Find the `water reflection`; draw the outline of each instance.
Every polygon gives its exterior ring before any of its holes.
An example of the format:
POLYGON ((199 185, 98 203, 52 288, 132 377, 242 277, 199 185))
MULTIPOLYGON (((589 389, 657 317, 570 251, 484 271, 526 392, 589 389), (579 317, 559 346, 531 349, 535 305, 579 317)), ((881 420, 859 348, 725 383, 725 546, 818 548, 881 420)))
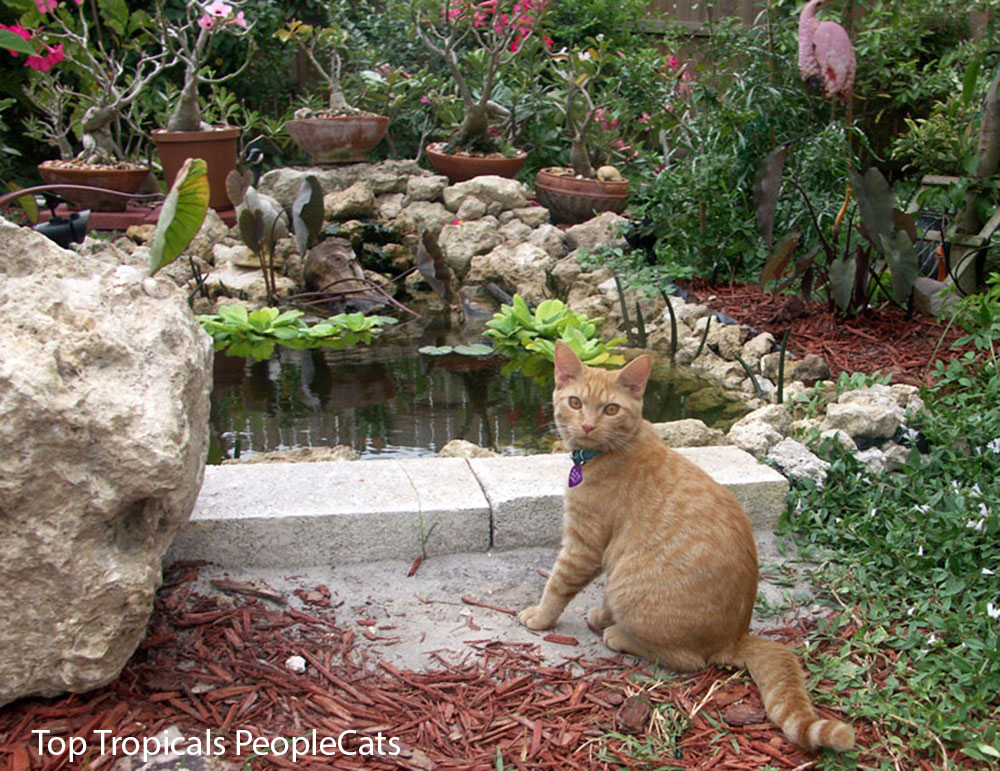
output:
MULTIPOLYGON (((508 455, 550 451, 553 439, 549 429, 551 418, 551 383, 541 383, 517 374, 502 374, 502 359, 457 356, 434 357, 418 355, 415 348, 427 341, 381 340, 374 345, 345 351, 278 349, 270 361, 254 363, 217 354, 211 418, 212 449, 210 462, 266 451, 304 447, 348 445, 367 458, 435 455, 445 443, 457 437, 508 455)), ((646 397, 646 417, 656 422, 696 416, 710 425, 728 425, 747 410, 715 388, 662 364, 657 366, 646 397)))

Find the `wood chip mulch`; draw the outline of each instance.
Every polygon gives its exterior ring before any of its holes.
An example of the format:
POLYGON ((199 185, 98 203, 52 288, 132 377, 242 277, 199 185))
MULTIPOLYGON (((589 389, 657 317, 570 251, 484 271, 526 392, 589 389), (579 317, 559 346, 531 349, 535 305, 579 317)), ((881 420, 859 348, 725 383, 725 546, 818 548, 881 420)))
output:
MULTIPOLYGON (((356 635, 386 635, 385 629, 360 624, 344 606, 332 608, 321 600, 296 611, 283 597, 254 597, 241 593, 204 596, 193 590, 198 568, 188 566, 172 575, 159 593, 147 636, 120 676, 108 686, 89 693, 50 700, 26 699, 0 709, 0 766, 12 771, 116 768, 133 753, 99 754, 96 730, 110 737, 154 737, 168 726, 178 726, 183 737, 202 737, 207 730, 226 747, 225 759, 236 768, 371 769, 496 769, 498 751, 505 769, 575 769, 652 768, 749 770, 764 767, 805 770, 814 766, 816 757, 792 746, 764 716, 757 689, 743 673, 711 668, 689 675, 663 676, 617 659, 586 660, 569 656, 562 665, 546 665, 535 646, 484 640, 473 644, 460 665, 442 656, 438 668, 424 672, 400 671, 355 644, 356 635), (399 755, 349 757, 339 753, 298 756, 294 765, 287 754, 255 758, 245 749, 235 754, 236 732, 253 737, 338 736, 347 729, 355 730, 346 744, 356 752, 379 735, 398 738, 399 755), (38 753, 37 729, 57 737, 84 736, 91 750, 84 760, 38 753), (637 758, 633 749, 655 739, 667 752, 656 760, 637 758), (306 672, 294 675, 284 664, 291 655, 305 658, 306 672)), ((772 634, 796 646, 806 635, 805 626, 775 630, 772 634)), ((861 745, 874 743, 871 728, 856 724, 861 745)))
POLYGON ((770 332, 779 341, 789 327, 788 350, 797 357, 812 353, 821 355, 826 359, 834 380, 841 372, 892 373, 892 382, 929 385, 928 374, 934 370, 928 366, 937 349, 937 358, 954 356, 953 342, 966 333, 954 325, 940 342, 947 323, 916 313, 908 319, 903 311, 892 306, 872 308, 854 317, 846 318, 823 302, 804 302, 799 298, 766 293, 757 285, 738 284, 713 286, 704 281, 695 281, 685 287, 693 299, 762 332, 770 332))

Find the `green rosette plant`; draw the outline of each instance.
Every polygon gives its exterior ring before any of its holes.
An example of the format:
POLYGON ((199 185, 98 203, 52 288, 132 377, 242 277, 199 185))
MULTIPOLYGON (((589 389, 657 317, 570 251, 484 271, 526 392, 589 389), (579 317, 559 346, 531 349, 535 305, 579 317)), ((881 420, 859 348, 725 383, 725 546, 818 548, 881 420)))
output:
POLYGON ((360 313, 342 314, 325 319, 311 326, 302 320, 303 312, 296 310, 281 311, 277 308, 267 307, 248 312, 242 305, 220 306, 218 315, 200 315, 196 319, 214 340, 215 350, 224 350, 227 355, 262 360, 270 358, 278 344, 297 349, 324 347, 340 350, 356 344, 370 344, 382 326, 396 323, 395 318, 380 316, 366 316, 360 313))

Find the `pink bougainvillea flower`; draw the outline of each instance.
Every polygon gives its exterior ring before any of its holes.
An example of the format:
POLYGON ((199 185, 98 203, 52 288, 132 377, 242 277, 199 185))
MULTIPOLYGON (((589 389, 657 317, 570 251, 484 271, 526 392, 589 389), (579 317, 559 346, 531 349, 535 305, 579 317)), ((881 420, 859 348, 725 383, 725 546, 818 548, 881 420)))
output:
POLYGON ((638 121, 639 123, 643 124, 648 123, 651 119, 650 113, 643 111, 638 121))
POLYGON ((666 65, 675 71, 680 68, 680 62, 678 58, 674 55, 670 55, 667 59, 666 65))
POLYGON ((35 0, 35 3, 40 13, 43 14, 55 10, 58 5, 58 0, 35 0))
POLYGON ((48 72, 65 59, 62 46, 63 45, 59 44, 55 46, 48 46, 46 56, 39 55, 27 57, 24 65, 41 72, 48 72))
POLYGON ((552 37, 545 36, 543 40, 544 40, 544 44, 547 50, 551 52, 555 43, 552 37))

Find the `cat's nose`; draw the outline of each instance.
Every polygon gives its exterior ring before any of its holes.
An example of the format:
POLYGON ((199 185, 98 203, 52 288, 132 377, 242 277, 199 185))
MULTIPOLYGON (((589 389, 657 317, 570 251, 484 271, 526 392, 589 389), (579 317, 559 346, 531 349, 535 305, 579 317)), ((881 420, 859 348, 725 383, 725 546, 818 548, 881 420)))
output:
POLYGON ((582 429, 584 430, 585 434, 589 434, 595 427, 594 425, 590 424, 582 424, 582 429))

